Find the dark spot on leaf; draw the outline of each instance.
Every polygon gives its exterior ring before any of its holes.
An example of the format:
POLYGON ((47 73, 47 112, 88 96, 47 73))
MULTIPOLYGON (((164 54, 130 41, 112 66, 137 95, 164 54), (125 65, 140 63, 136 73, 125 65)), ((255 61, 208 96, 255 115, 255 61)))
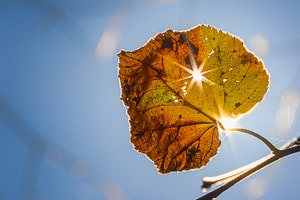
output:
POLYGON ((130 85, 126 84, 125 84, 123 88, 124 88, 124 92, 126 97, 128 97, 131 91, 131 89, 130 85))
POLYGON ((158 77, 162 77, 164 75, 164 71, 162 70, 157 70, 158 77))
POLYGON ((133 101, 135 101, 137 105, 140 99, 139 97, 135 97, 134 96, 133 101))
POLYGON ((182 44, 186 42, 186 40, 187 42, 186 35, 182 33, 181 35, 180 33, 179 43, 182 44))
POLYGON ((181 113, 179 116, 179 119, 183 118, 182 117, 181 113))
POLYGON ((161 47, 162 49, 166 48, 171 49, 173 48, 173 42, 170 38, 166 38, 164 39, 163 39, 161 47))
POLYGON ((238 107, 242 105, 240 104, 242 103, 239 102, 235 103, 235 105, 236 109, 238 107))
POLYGON ((197 56, 198 54, 198 49, 193 43, 189 42, 189 46, 191 49, 190 48, 192 55, 197 56))
POLYGON ((235 53, 238 51, 236 50, 231 51, 234 53, 235 53))
POLYGON ((241 63, 244 65, 249 62, 251 63, 251 58, 244 54, 244 55, 241 56, 241 63))
POLYGON ((141 62, 145 65, 151 65, 156 58, 157 57, 155 57, 152 55, 145 57, 143 61, 141 62))
POLYGON ((194 158, 195 158, 196 154, 199 150, 195 147, 190 148, 192 149, 188 149, 187 154, 187 162, 189 163, 193 162, 194 158))
POLYGON ((191 65, 190 60, 190 56, 186 56, 185 58, 185 62, 187 65, 191 65))
POLYGON ((137 133, 136 132, 135 136, 140 137, 144 135, 146 133, 143 131, 141 131, 137 133))

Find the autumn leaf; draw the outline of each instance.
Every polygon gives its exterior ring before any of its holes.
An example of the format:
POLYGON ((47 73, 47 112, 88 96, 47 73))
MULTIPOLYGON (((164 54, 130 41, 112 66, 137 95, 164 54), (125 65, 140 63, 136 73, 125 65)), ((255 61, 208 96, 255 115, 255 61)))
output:
POLYGON ((262 61, 246 49, 243 43, 239 38, 207 25, 201 25, 186 31, 177 31, 169 30, 158 34, 147 42, 144 46, 132 52, 123 50, 119 54, 119 75, 122 91, 121 98, 126 106, 129 117, 131 136, 131 141, 137 151, 144 153, 153 161, 161 173, 165 173, 199 168, 206 165, 213 156, 217 154, 220 145, 219 134, 219 128, 222 118, 235 118, 240 115, 248 112, 261 100, 268 89, 269 77, 262 61))

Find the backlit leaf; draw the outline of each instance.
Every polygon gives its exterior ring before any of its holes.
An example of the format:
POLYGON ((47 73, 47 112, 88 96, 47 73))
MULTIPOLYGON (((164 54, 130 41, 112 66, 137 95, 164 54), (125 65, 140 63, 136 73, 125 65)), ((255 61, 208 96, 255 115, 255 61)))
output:
POLYGON ((144 46, 132 52, 123 50, 119 54, 119 75, 122 91, 121 98, 126 106, 130 124, 131 140, 136 150, 145 154, 155 163, 160 173, 165 173, 199 168, 207 164, 212 156, 217 154, 220 143, 218 126, 222 118, 234 118, 249 111, 261 100, 268 89, 269 77, 262 61, 258 59, 255 55, 247 50, 239 38, 207 25, 202 25, 183 32, 169 30, 158 34, 147 42, 144 46))

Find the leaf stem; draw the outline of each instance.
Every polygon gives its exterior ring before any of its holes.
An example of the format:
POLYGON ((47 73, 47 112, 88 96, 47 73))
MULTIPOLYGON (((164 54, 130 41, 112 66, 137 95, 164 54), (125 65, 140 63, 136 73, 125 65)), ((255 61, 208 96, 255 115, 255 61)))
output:
MULTIPOLYGON (((271 164, 276 161, 286 156, 290 155, 294 153, 300 152, 300 136, 296 139, 292 140, 286 144, 276 151, 271 152, 270 154, 246 166, 250 166, 251 167, 247 167, 243 170, 238 170, 239 172, 226 178, 221 179, 226 181, 224 184, 218 188, 197 199, 198 200, 211 200, 216 198, 222 193, 240 181, 246 178, 251 175, 252 175, 271 164)), ((210 187, 212 184, 208 183, 206 186, 210 187)), ((201 187, 205 186, 205 182, 204 180, 203 182, 203 186, 201 187)), ((209 180, 209 178, 214 179, 214 177, 208 177, 209 180)), ((219 181, 214 181, 214 183, 218 182, 219 181)), ((224 174, 220 176, 224 177, 224 174)))
POLYGON ((264 137, 257 133, 247 129, 239 128, 231 128, 229 129, 225 129, 225 131, 237 131, 246 133, 251 135, 257 138, 263 142, 263 143, 267 145, 272 152, 276 152, 280 150, 277 148, 270 142, 264 137))

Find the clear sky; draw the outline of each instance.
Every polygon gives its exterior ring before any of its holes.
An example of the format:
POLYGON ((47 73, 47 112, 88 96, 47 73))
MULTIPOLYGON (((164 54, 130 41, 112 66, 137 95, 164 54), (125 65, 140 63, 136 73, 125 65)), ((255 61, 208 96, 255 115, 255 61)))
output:
MULTIPOLYGON (((160 175, 151 161, 146 156, 135 151, 129 141, 130 136, 126 111, 120 99, 120 89, 117 75, 118 65, 117 53, 122 49, 133 50, 145 44, 150 38, 167 29, 185 30, 199 24, 209 24, 240 37, 248 48, 257 53, 264 62, 271 76, 270 88, 264 100, 252 112, 241 119, 238 126, 258 132, 269 139, 277 146, 300 134, 298 105, 300 97, 299 77, 300 73, 300 5, 298 0, 259 1, 219 0, 198 1, 194 0, 177 1, 173 0, 122 0, 118 1, 74 0, 54 0, 32 1, 5 0, 0 2, 0 166, 0 199, 17 199, 52 200, 59 199, 151 200, 156 199, 191 200, 201 196, 201 181, 204 176, 213 176, 229 171, 261 157, 269 153, 268 149, 256 139, 244 134, 219 134, 222 144, 218 155, 203 169, 193 171, 160 175)), ((300 157, 296 154, 269 167, 240 183, 220 196, 220 199, 295 199, 299 197, 298 188, 300 157)))

